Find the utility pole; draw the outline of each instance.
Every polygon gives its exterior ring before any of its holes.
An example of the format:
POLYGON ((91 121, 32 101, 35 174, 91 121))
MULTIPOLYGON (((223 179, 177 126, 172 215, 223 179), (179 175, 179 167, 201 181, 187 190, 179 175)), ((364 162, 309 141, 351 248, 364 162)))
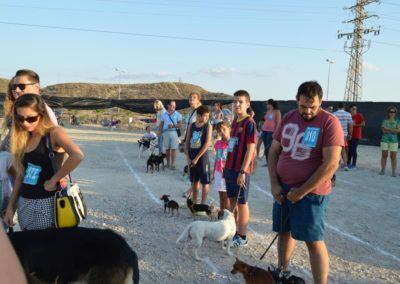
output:
POLYGON ((378 36, 380 32, 380 26, 376 29, 372 27, 370 28, 364 28, 363 21, 373 17, 379 18, 377 15, 369 15, 364 9, 365 6, 375 2, 380 4, 380 0, 357 0, 355 5, 344 9, 349 9, 354 13, 355 17, 354 19, 348 21, 344 21, 344 23, 354 23, 354 28, 353 32, 343 33, 338 32, 338 39, 344 37, 348 40, 352 39, 351 45, 347 47, 347 40, 345 43, 344 51, 350 55, 349 67, 344 98, 345 101, 361 101, 362 97, 362 86, 363 64, 363 54, 370 49, 370 40, 363 39, 363 35, 371 33, 378 36), (364 48, 368 48, 365 51, 364 48))
POLYGON ((327 92, 326 101, 330 100, 329 99, 329 92, 330 78, 330 74, 331 66, 334 62, 333 60, 327 59, 326 58, 326 62, 330 65, 328 65, 328 72, 327 87, 327 92))

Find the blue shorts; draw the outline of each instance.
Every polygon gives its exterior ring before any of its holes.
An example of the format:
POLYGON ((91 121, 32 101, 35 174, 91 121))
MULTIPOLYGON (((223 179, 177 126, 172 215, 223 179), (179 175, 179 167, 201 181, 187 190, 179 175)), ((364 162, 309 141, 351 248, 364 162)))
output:
MULTIPOLYGON (((327 204, 329 203, 330 195, 322 195, 308 194, 302 199, 294 204, 287 200, 282 206, 275 201, 273 205, 273 231, 278 232, 291 232, 291 235, 294 239, 302 241, 316 241, 324 239, 324 222, 327 204), (286 216, 290 213, 289 217, 286 216)), ((288 191, 289 187, 286 185, 282 185, 284 191, 288 191)))
POLYGON ((204 161, 200 160, 194 167, 190 167, 190 179, 191 183, 198 182, 199 180, 201 184, 210 184, 211 177, 210 176, 210 164, 207 158, 207 161, 204 161))
POLYGON ((240 190, 239 200, 238 198, 238 204, 246 204, 248 200, 248 197, 250 185, 250 175, 246 173, 245 184, 245 188, 239 188, 241 187, 237 184, 237 180, 238 174, 234 172, 225 170, 224 172, 224 176, 226 185, 226 190, 228 198, 232 198, 237 199, 240 190))

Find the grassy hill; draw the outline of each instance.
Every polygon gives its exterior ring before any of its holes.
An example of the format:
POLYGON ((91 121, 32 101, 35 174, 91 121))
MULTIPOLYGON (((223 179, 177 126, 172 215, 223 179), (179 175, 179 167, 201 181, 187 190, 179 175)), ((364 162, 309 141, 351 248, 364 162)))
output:
MULTIPOLYGON (((81 97, 104 98, 102 99, 112 98, 117 99, 119 94, 121 99, 131 99, 138 98, 155 99, 159 98, 166 99, 187 99, 188 95, 191 91, 196 91, 200 93, 204 99, 228 99, 232 97, 226 94, 220 93, 209 92, 201 87, 196 85, 178 82, 159 82, 161 83, 138 84, 105 84, 83 83, 66 83, 51 85, 42 89, 42 94, 47 95, 65 97, 81 97)), ((5 93, 7 92, 8 79, 0 79, 0 92, 5 93)))

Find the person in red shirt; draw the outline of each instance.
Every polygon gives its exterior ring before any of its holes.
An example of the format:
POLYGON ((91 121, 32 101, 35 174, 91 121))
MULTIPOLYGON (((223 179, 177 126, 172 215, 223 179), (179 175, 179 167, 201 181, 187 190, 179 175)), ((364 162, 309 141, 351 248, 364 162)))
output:
POLYGON ((365 121, 364 116, 360 113, 357 112, 357 107, 355 104, 351 104, 349 108, 352 116, 353 124, 353 128, 351 140, 349 141, 348 160, 348 168, 351 169, 356 169, 357 157, 357 149, 360 139, 361 141, 362 135, 362 127, 365 127, 365 121))
POLYGON ((248 245, 248 239, 246 235, 250 214, 248 202, 248 198, 250 187, 250 178, 253 171, 256 143, 256 125, 254 121, 246 111, 250 105, 250 96, 248 92, 244 90, 239 90, 234 93, 234 105, 236 118, 233 122, 231 129, 230 138, 228 143, 227 156, 224 172, 224 176, 226 183, 226 190, 229 201, 230 211, 233 212, 237 209, 237 232, 234 237, 232 243, 235 248, 248 245))
POLYGON ((324 240, 324 221, 326 208, 332 188, 331 183, 331 178, 338 167, 342 147, 344 146, 343 132, 339 120, 332 114, 321 108, 322 98, 322 88, 316 81, 309 81, 300 85, 296 97, 298 108, 286 113, 278 127, 274 132, 273 139, 269 154, 268 167, 270 177, 271 191, 275 201, 273 205, 273 231, 279 232, 278 245, 278 268, 284 271, 288 269, 289 261, 294 249, 296 240, 304 241, 307 245, 314 282, 321 284, 327 283, 329 268, 329 256, 324 240))

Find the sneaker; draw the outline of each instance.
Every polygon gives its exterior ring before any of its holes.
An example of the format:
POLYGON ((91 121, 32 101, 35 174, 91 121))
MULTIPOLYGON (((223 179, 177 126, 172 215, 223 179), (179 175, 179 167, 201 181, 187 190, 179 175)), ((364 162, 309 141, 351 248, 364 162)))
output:
POLYGON ((176 167, 174 166, 170 166, 170 170, 176 170, 176 167))
POLYGON ((241 238, 240 236, 236 235, 233 240, 232 245, 232 247, 244 247, 248 245, 248 241, 247 237, 246 239, 241 238))
POLYGON ((348 166, 344 166, 343 169, 345 171, 349 171, 349 167, 348 166))
POLYGON ((397 174, 396 173, 392 173, 392 177, 397 177, 397 174))
POLYGON ((379 174, 380 175, 385 175, 385 172, 384 171, 380 171, 379 174))

